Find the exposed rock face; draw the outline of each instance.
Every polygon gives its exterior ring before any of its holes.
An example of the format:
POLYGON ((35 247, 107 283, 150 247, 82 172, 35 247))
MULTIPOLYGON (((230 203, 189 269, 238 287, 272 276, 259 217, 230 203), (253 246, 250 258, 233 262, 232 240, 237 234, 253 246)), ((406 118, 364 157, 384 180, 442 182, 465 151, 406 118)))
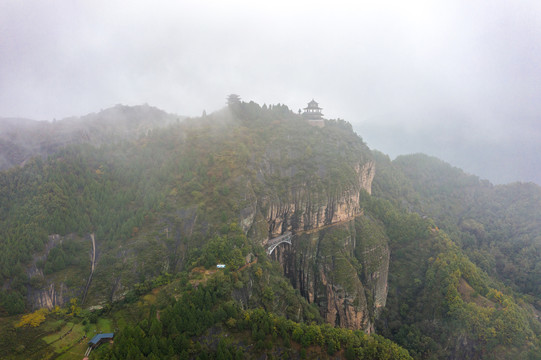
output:
MULTIPOLYGON (((362 236, 357 235, 357 228, 370 225, 364 221, 360 226, 355 219, 362 218, 362 210, 359 200, 361 191, 371 192, 371 187, 375 172, 375 165, 373 161, 352 165, 352 177, 347 186, 330 190, 318 189, 309 186, 290 189, 286 200, 276 197, 268 197, 261 200, 260 213, 267 221, 269 239, 291 230, 295 234, 291 246, 278 247, 272 255, 283 264, 284 273, 307 300, 318 305, 322 316, 331 324, 352 329, 361 329, 368 332, 373 331, 373 321, 385 305, 387 294, 387 281, 389 262, 389 249, 385 235, 372 238, 369 231, 361 231, 362 236)), ((257 219, 251 206, 241 217, 243 221, 257 219)))
POLYGON ((359 179, 361 188, 365 190, 371 195, 371 188, 372 184, 375 174, 375 165, 374 161, 370 161, 362 165, 358 164, 355 169, 359 175, 359 179))
MULTIPOLYGON (((385 304, 387 293, 387 277, 389 262, 389 251, 386 239, 370 239, 366 233, 360 239, 356 233, 356 219, 363 216, 360 200, 361 191, 371 192, 372 181, 375 174, 375 163, 371 160, 354 164, 347 168, 347 179, 336 182, 337 186, 325 186, 324 179, 329 179, 324 163, 316 172, 318 179, 307 179, 306 185, 287 188, 274 188, 264 196, 257 199, 250 183, 244 188, 245 205, 240 212, 240 223, 244 231, 262 240, 264 246, 269 239, 291 231, 295 234, 291 246, 278 246, 272 256, 282 264, 284 273, 307 300, 318 305, 322 317, 331 324, 352 329, 361 329, 368 332, 373 331, 373 321, 385 304)), ((260 180, 277 178, 286 183, 297 175, 294 167, 287 169, 274 169, 270 162, 259 169, 260 180)))
POLYGON ((360 262, 362 266, 362 279, 369 290, 370 301, 373 305, 374 317, 377 317, 385 306, 388 292, 388 273, 390 261, 390 251, 388 243, 388 239, 380 224, 367 217, 363 216, 356 219, 356 228, 357 242, 355 251, 356 257, 360 262))
POLYGON ((53 234, 48 236, 48 241, 42 254, 35 255, 31 265, 27 270, 27 274, 29 278, 41 278, 47 284, 37 289, 30 286, 27 301, 32 309, 46 308, 51 309, 58 305, 61 306, 65 303, 64 295, 66 288, 64 283, 59 283, 57 286, 54 281, 47 282, 45 281, 43 271, 37 267, 37 261, 45 261, 51 249, 62 243, 63 237, 57 234, 53 234))
POLYGON ((293 238, 292 246, 278 247, 273 255, 283 266, 285 275, 309 302, 317 304, 324 319, 331 324, 352 329, 361 329, 368 332, 373 332, 373 321, 378 315, 385 304, 387 293, 387 281, 389 262, 389 250, 386 240, 365 238, 358 235, 356 220, 351 221, 307 234, 298 235, 293 238))
POLYGON ((48 286, 38 290, 30 289, 28 296, 28 300, 31 304, 33 309, 46 308, 51 309, 57 306, 62 306, 66 303, 65 294, 67 289, 64 283, 60 283, 57 287, 54 283, 50 283, 48 286))
POLYGON ((253 190, 253 188, 250 181, 248 181, 248 185, 244 187, 244 197, 248 205, 240 211, 240 223, 241 227, 246 234, 249 231, 253 224, 256 219, 258 208, 258 202, 257 197, 253 190))
MULTIPOLYGON (((63 306, 68 303, 70 299, 74 297, 78 298, 83 290, 82 287, 72 285, 68 287, 69 282, 63 276, 57 277, 53 274, 45 274, 42 268, 38 267, 38 262, 46 262, 52 249, 62 244, 67 241, 82 241, 73 234, 62 236, 58 234, 53 234, 48 236, 48 240, 43 251, 34 255, 32 262, 26 271, 28 277, 31 285, 28 286, 28 295, 26 299, 29 308, 33 310, 44 308, 52 309, 56 306, 63 306)), ((80 281, 84 281, 82 277, 80 281)))
POLYGON ((387 243, 381 243, 370 247, 366 247, 362 253, 363 277, 367 286, 371 289, 375 317, 377 317, 385 306, 388 292, 388 273, 390 258, 390 251, 387 243))
POLYGON ((285 201, 279 198, 263 199, 263 207, 269 227, 270 237, 275 237, 287 231, 304 231, 317 229, 325 226, 350 220, 362 213, 359 203, 359 196, 362 189, 371 194, 371 187, 375 172, 375 166, 373 160, 362 164, 354 165, 355 177, 351 185, 341 190, 322 194, 315 193, 303 187, 291 190, 289 199, 285 201))

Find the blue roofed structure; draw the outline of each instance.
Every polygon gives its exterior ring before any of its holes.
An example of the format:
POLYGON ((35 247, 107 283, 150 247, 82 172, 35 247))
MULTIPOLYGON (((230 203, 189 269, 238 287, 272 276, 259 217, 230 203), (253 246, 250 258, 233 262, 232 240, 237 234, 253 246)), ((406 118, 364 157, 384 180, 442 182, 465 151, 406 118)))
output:
POLYGON ((111 341, 114 337, 114 333, 102 333, 95 335, 88 343, 89 347, 95 348, 101 344, 101 343, 111 341))

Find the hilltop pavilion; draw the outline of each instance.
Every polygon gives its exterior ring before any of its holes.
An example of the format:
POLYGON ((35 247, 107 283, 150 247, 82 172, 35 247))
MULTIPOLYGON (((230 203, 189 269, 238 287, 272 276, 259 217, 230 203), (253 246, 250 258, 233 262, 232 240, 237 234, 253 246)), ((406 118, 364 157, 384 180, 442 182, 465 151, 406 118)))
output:
POLYGON ((323 114, 321 112, 322 108, 320 108, 317 102, 313 99, 308 103, 308 107, 304 108, 304 112, 302 114, 303 118, 307 120, 310 124, 315 126, 322 127, 324 126, 323 114))

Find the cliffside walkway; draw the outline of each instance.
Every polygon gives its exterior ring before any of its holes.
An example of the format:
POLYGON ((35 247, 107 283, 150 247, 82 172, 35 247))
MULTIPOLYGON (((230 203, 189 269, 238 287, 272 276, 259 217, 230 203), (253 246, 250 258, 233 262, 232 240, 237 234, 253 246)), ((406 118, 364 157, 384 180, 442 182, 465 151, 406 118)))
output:
POLYGON ((275 248, 282 243, 287 243, 291 245, 292 232, 287 232, 282 235, 275 238, 269 239, 267 244, 266 249, 268 255, 271 255, 275 248))

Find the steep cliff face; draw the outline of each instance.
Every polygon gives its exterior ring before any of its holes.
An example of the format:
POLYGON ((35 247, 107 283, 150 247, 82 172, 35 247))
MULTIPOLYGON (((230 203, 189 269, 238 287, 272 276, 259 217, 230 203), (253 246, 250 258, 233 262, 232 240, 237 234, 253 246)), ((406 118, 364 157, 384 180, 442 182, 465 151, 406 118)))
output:
POLYGON ((56 248, 67 242, 80 242, 74 235, 61 236, 57 234, 48 235, 48 240, 43 251, 41 253, 34 255, 33 260, 26 272, 31 284, 28 288, 27 303, 29 308, 33 310, 41 308, 46 308, 51 309, 57 306, 62 306, 68 303, 71 297, 76 297, 80 294, 81 290, 78 286, 82 280, 80 271, 76 271, 73 275, 68 275, 69 269, 63 273, 57 274, 50 274, 44 273, 42 266, 38 266, 38 263, 46 263, 48 259, 52 249, 56 248), (65 284, 68 282, 73 285, 71 289, 65 284))
POLYGON ((58 285, 52 282, 45 287, 40 289, 36 289, 30 288, 28 295, 28 301, 32 310, 43 308, 52 309, 56 306, 63 306, 70 300, 66 298, 67 293, 67 289, 66 284, 62 282, 58 285))
POLYGON ((268 197, 262 200, 262 210, 266 215, 266 219, 269 225, 269 237, 275 237, 287 231, 307 231, 350 220, 362 213, 359 203, 359 197, 361 190, 371 193, 371 186, 375 171, 374 161, 369 161, 363 164, 358 163, 353 166, 354 175, 348 185, 338 189, 334 188, 330 190, 323 189, 319 192, 315 189, 308 186, 291 189, 287 196, 281 198, 277 196, 268 197))
POLYGON ((359 238, 356 233, 356 219, 363 214, 359 199, 362 191, 370 193, 375 171, 375 162, 366 159, 351 163, 333 164, 317 163, 315 170, 296 165, 283 168, 276 166, 272 159, 282 156, 271 151, 268 161, 259 166, 259 180, 265 184, 266 193, 258 198, 250 183, 244 190, 248 205, 240 211, 241 226, 247 232, 251 232, 253 238, 262 240, 264 246, 268 240, 290 231, 294 234, 291 246, 279 246, 272 255, 283 265, 284 273, 307 300, 318 305, 322 317, 331 324, 354 329, 362 329, 369 332, 373 331, 373 320, 385 304, 387 293, 387 277, 389 262, 389 252, 386 239, 374 240, 359 238))
POLYGON ((373 311, 374 318, 377 318, 386 304, 388 289, 388 277, 390 258, 389 240, 383 230, 382 226, 368 216, 363 216, 356 218, 355 224, 357 240, 355 248, 355 256, 361 264, 362 268, 362 272, 361 276, 367 288, 367 295, 373 311))
POLYGON ((324 319, 333 325, 372 332, 374 326, 373 322, 385 304, 387 293, 387 281, 389 262, 389 251, 386 239, 378 238, 364 237, 363 220, 354 219, 345 223, 312 232, 294 236, 291 246, 278 247, 272 255, 282 264, 285 274, 293 284, 309 302, 317 304, 324 319))
POLYGON ((354 329, 370 329, 369 313, 363 285, 358 275, 359 268, 352 257, 354 238, 354 228, 347 224, 327 231, 323 231, 300 237, 293 247, 293 252, 296 258, 293 264, 294 271, 289 274, 301 291, 310 301, 319 305, 322 316, 331 324, 354 329))
POLYGON ((318 305, 322 317, 331 324, 352 329, 362 329, 368 332, 373 331, 374 320, 385 305, 387 294, 387 282, 389 263, 389 251, 387 239, 380 228, 362 215, 359 199, 361 191, 371 192, 371 185, 376 168, 371 160, 363 164, 353 165, 354 176, 349 185, 331 193, 322 190, 323 194, 315 192, 308 187, 299 189, 290 193, 291 202, 268 202, 266 217, 270 239, 287 231, 294 231, 292 246, 279 246, 272 255, 283 265, 284 273, 307 300, 318 305))

